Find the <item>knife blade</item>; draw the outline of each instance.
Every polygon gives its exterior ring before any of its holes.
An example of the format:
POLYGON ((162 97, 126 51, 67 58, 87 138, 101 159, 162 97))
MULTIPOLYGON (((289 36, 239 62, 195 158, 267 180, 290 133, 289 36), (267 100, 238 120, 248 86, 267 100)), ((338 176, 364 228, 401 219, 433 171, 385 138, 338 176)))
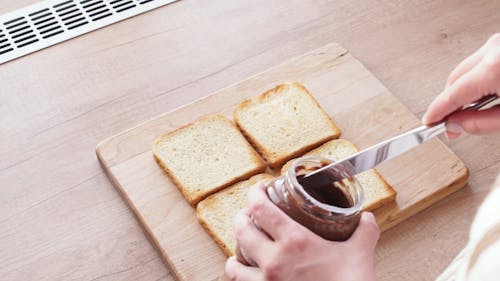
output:
MULTIPOLYGON (((318 169, 305 175, 305 177, 309 177, 322 171, 329 169, 333 171, 337 176, 338 180, 352 176, 368 170, 374 167, 382 162, 395 157, 417 146, 446 131, 445 121, 432 126, 421 126, 397 136, 381 142, 365 149, 351 156, 318 169)), ((485 108, 499 98, 497 94, 490 94, 482 98, 474 103, 464 107, 459 110, 480 110, 485 108)))

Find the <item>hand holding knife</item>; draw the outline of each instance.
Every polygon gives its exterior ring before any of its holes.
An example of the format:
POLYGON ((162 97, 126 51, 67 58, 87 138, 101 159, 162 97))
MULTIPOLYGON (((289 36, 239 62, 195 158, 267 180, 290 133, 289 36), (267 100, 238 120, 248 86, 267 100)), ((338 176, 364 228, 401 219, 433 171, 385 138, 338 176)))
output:
MULTIPOLYGON (((304 176, 309 177, 328 169, 335 171, 339 180, 350 177, 370 169, 382 162, 401 154, 413 148, 446 131, 446 117, 445 120, 431 126, 422 126, 387 140, 381 142, 365 149, 351 156, 316 170, 304 176)), ((497 101, 500 101, 498 94, 490 94, 473 103, 464 107, 458 111, 467 110, 480 110, 499 105, 497 101)))

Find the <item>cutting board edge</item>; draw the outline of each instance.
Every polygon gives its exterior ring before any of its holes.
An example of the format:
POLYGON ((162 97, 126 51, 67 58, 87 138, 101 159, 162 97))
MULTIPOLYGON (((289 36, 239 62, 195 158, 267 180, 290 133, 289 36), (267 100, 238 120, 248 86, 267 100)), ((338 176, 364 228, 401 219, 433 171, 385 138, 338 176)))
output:
MULTIPOLYGON (((419 206, 413 208, 409 211, 405 212, 399 217, 395 220, 391 220, 390 217, 384 220, 384 224, 381 224, 380 227, 381 232, 384 232, 396 226, 421 212, 433 206, 438 202, 442 200, 448 196, 458 191, 467 186, 470 172, 466 165, 457 157, 465 169, 453 182, 430 195, 422 199, 415 204, 419 206)), ((373 211, 376 215, 377 209, 373 211)), ((384 206, 380 209, 383 210, 384 206)))
POLYGON ((135 205, 129 197, 116 178, 111 170, 111 166, 106 166, 105 161, 100 153, 96 150, 97 157, 102 168, 114 187, 131 210, 134 215, 138 221, 141 227, 140 227, 145 235, 159 255, 162 260, 164 264, 168 266, 168 270, 172 271, 175 278, 182 281, 186 280, 183 273, 177 270, 174 262, 169 259, 169 255, 162 250, 158 240, 156 239, 154 234, 150 232, 153 230, 145 223, 144 219, 135 205))

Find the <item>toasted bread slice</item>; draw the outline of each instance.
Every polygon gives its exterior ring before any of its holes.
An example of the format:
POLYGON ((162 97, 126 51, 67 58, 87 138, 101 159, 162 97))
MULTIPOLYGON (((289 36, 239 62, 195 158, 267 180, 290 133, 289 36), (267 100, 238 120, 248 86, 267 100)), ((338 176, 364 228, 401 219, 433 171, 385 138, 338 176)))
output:
POLYGON ((254 176, 248 180, 240 182, 232 186, 213 194, 202 201, 197 205, 196 212, 199 222, 213 238, 227 256, 231 256, 235 254, 235 250, 236 242, 234 234, 234 218, 238 211, 246 207, 247 192, 251 186, 260 181, 269 182, 274 178, 268 174, 260 174, 254 176))
POLYGON ((194 206, 206 196, 234 183, 248 178, 265 170, 265 163, 237 129, 231 120, 221 115, 210 115, 201 118, 194 122, 164 135, 155 140, 152 147, 153 154, 158 163, 172 179, 190 204, 194 206))
MULTIPOLYGON (((362 209, 366 211, 370 211, 395 200, 396 192, 381 176, 375 169, 372 169, 355 176, 363 188, 364 194, 364 202, 362 209)), ((336 161, 343 159, 359 151, 357 147, 349 141, 342 139, 338 139, 330 141, 315 149, 305 154, 304 156, 321 156, 336 161)), ((281 173, 284 174, 288 170, 295 159, 291 160, 282 167, 281 173)))
POLYGON ((288 160, 298 156, 327 141, 339 137, 341 131, 330 117, 320 106, 313 96, 308 92, 306 88, 298 83, 282 84, 262 94, 255 99, 244 101, 237 106, 233 113, 235 122, 250 142, 272 168, 278 168, 288 160))

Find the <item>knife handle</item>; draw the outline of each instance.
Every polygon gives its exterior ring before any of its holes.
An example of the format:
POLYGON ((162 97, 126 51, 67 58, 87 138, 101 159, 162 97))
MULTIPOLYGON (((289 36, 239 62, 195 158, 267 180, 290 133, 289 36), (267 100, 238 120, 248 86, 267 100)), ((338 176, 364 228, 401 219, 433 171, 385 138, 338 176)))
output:
POLYGON ((460 111, 465 110, 471 109, 476 110, 480 110, 482 109, 499 98, 499 96, 495 93, 491 94, 490 94, 483 97, 477 101, 462 108, 460 111))

